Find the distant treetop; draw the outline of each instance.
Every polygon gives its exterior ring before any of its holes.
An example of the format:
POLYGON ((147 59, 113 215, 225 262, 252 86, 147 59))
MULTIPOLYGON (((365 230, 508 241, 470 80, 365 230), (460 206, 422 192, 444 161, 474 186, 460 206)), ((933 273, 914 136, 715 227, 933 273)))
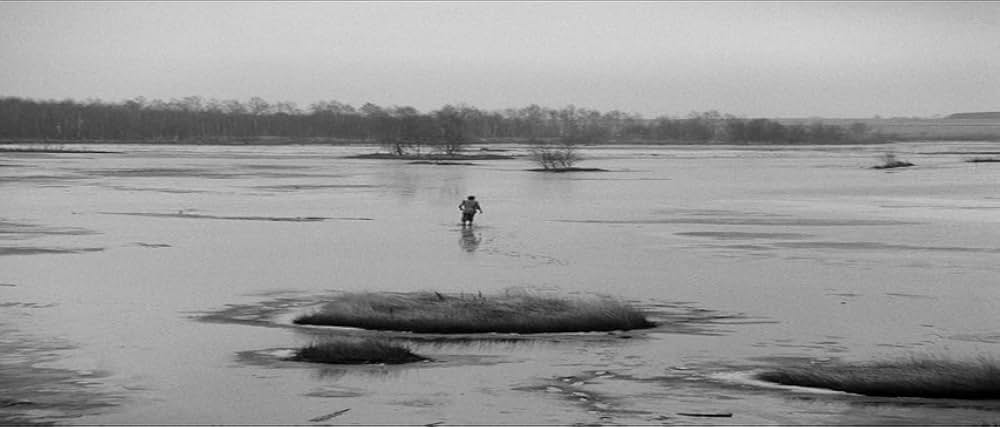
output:
POLYGON ((483 110, 465 104, 447 105, 435 111, 423 113, 410 106, 383 106, 367 103, 358 108, 335 100, 318 102, 303 110, 291 102, 271 102, 255 96, 247 101, 210 99, 194 96, 166 101, 141 97, 119 102, 61 100, 35 100, 0 96, 0 140, 29 139, 52 140, 114 140, 209 143, 250 142, 265 138, 325 138, 379 143, 399 155, 428 145, 451 155, 469 142, 508 139, 536 142, 553 141, 577 144, 600 144, 612 142, 653 142, 747 144, 829 144, 881 142, 882 138, 863 124, 847 126, 828 125, 819 122, 785 125, 774 120, 759 118, 751 119, 710 111, 675 118, 664 116, 651 119, 617 110, 605 112, 570 105, 556 109, 533 105, 496 111, 483 110))
POLYGON ((1000 112, 970 112, 966 113, 958 113, 952 114, 946 117, 948 119, 989 119, 1000 120, 1000 112))

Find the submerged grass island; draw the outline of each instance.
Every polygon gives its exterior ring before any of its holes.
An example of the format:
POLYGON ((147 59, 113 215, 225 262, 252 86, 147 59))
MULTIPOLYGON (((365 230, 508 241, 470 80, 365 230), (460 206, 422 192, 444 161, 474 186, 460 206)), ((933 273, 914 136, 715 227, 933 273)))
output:
POLYGON ((571 299, 509 292, 502 295, 447 295, 436 292, 417 292, 413 293, 345 293, 326 303, 315 312, 293 319, 294 324, 351 327, 371 330, 442 334, 492 333, 518 333, 522 334, 543 333, 612 331, 650 328, 656 325, 642 311, 624 302, 605 297, 571 299))
POLYGON ((784 385, 821 388, 870 396, 994 400, 1000 399, 1000 363, 991 358, 982 357, 976 360, 959 361, 936 358, 914 358, 906 360, 859 364, 839 364, 777 368, 757 374, 758 379, 784 385))
POLYGON ((313 343, 297 350, 289 360, 307 362, 333 364, 403 364, 428 360, 424 357, 413 353, 407 347, 381 340, 368 338, 361 340, 348 340, 344 339, 313 343))

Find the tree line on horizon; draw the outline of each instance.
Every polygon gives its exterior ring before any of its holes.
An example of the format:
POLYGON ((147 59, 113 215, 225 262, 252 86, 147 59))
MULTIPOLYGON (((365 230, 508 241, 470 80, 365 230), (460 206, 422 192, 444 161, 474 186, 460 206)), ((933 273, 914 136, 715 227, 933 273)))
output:
POLYGON ((256 96, 247 101, 206 99, 194 96, 166 101, 141 97, 119 102, 61 100, 37 100, 14 97, 0 97, 0 139, 80 140, 86 141, 199 142, 210 143, 249 142, 266 137, 296 138, 308 142, 352 141, 378 143, 400 155, 413 147, 433 146, 450 153, 468 142, 485 142, 499 140, 585 144, 618 143, 822 144, 881 142, 882 138, 862 123, 840 126, 820 123, 785 125, 774 120, 759 118, 748 119, 711 111, 675 118, 664 116, 651 119, 619 111, 602 112, 571 105, 557 109, 534 106, 487 111, 463 104, 445 106, 425 114, 410 106, 385 107, 367 103, 358 108, 336 101, 323 101, 312 104, 305 110, 290 102, 272 103, 256 96))

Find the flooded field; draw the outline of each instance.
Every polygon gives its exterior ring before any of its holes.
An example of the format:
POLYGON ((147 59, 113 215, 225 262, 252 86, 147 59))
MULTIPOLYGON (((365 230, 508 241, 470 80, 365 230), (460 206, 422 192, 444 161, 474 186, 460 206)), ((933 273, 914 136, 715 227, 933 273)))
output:
POLYGON ((536 166, 521 158, 442 166, 344 157, 374 151, 375 147, 269 147, 103 146, 114 153, 0 153, 0 422, 51 422, 71 424, 711 424, 1000 424, 1000 402, 873 397, 772 385, 751 379, 754 371, 785 364, 880 361, 925 356, 949 358, 1000 357, 1000 163, 968 163, 964 160, 1000 149, 985 143, 926 143, 868 147, 622 147, 585 149, 583 165, 610 171, 551 174, 526 171, 536 166), (650 310, 659 327, 626 333, 469 336, 389 335, 432 361, 400 366, 321 366, 281 360, 290 350, 330 335, 378 335, 362 331, 291 325, 290 318, 338 291, 502 292, 513 287, 552 295, 611 294, 650 310), (470 230, 459 226, 458 202, 474 193, 485 211, 470 230), (917 165, 908 169, 871 170, 886 150, 917 165))

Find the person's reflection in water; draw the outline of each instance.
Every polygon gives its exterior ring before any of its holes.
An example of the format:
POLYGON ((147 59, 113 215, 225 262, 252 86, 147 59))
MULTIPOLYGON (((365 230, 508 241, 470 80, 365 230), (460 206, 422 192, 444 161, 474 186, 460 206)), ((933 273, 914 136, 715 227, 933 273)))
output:
POLYGON ((477 249, 481 242, 481 238, 478 234, 473 231, 473 228, 469 227, 462 227, 461 232, 461 237, 459 241, 461 248, 467 252, 473 252, 477 249))

